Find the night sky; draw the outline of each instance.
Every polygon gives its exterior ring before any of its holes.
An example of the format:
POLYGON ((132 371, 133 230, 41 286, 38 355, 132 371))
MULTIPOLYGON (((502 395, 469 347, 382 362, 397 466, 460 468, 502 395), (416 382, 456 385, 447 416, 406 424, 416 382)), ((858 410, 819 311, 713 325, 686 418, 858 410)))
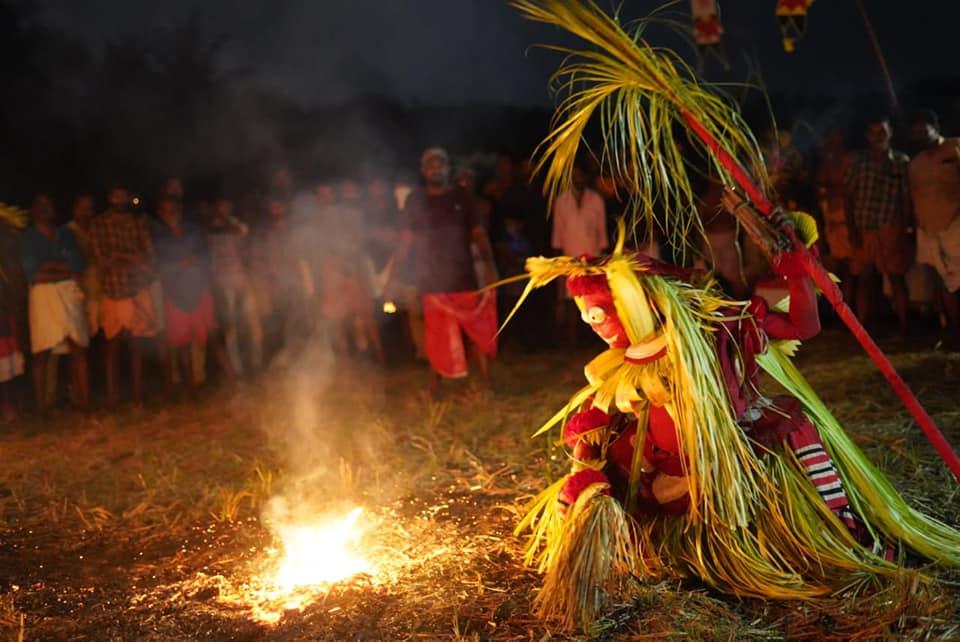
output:
MULTIPOLYGON (((503 0, 277 0, 167 0, 163 2, 131 2, 127 0, 37 0, 36 19, 78 33, 93 43, 180 24, 194 13, 209 32, 228 35, 221 62, 225 68, 249 71, 255 79, 308 104, 337 101, 362 93, 377 93, 407 101, 430 103, 491 102, 527 106, 548 104, 547 79, 557 62, 556 56, 529 47, 539 42, 555 42, 559 36, 548 27, 528 23, 503 0)), ((782 53, 773 0, 720 0, 730 58, 739 65, 729 74, 722 74, 715 63, 706 67, 707 76, 717 80, 744 80, 742 60, 747 51, 760 61, 769 91, 844 95, 883 88, 881 76, 853 0, 818 0, 811 9, 807 36, 790 55, 782 53)), ((924 77, 951 74, 955 68, 954 58, 945 54, 947 44, 953 42, 960 3, 944 0, 930 0, 913 5, 885 0, 865 0, 898 87, 924 77)), ((624 15, 641 15, 662 4, 661 0, 624 0, 624 15)), ((688 2, 678 3, 678 10, 688 12, 688 2)))

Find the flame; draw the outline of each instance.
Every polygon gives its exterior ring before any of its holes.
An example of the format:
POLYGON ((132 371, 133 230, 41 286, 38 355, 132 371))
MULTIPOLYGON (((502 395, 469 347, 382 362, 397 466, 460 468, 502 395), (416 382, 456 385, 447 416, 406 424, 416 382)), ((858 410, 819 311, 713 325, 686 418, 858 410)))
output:
POLYGON ((385 301, 383 304, 383 312, 387 314, 396 314, 397 310, 396 304, 392 301, 385 301))
POLYGON ((287 611, 303 609, 328 593, 334 585, 361 574, 372 574, 376 570, 374 564, 359 551, 360 541, 366 530, 359 520, 363 509, 358 507, 341 517, 325 518, 312 523, 292 523, 274 524, 273 529, 281 544, 281 550, 270 549, 268 553, 280 556, 269 567, 238 590, 224 590, 217 598, 223 603, 241 605, 249 609, 254 619, 267 624, 276 624, 287 611))
POLYGON ((357 507, 343 519, 314 525, 286 525, 278 528, 278 534, 283 544, 284 554, 274 580, 279 591, 289 591, 306 586, 327 586, 371 570, 370 563, 354 551, 363 531, 356 525, 363 509, 357 507))

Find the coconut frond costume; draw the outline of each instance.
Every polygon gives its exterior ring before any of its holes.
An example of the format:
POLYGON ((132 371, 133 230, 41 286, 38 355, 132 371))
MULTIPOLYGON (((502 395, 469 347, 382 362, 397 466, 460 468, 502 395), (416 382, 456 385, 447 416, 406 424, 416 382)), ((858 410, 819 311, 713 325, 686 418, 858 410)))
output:
MULTIPOLYGON (((565 54, 563 65, 553 77, 560 100, 551 131, 538 150, 540 158, 535 170, 545 172, 547 192, 552 196, 569 186, 576 158, 585 146, 599 160, 602 170, 626 188, 632 203, 630 226, 643 219, 650 234, 657 226, 676 249, 691 245, 691 235, 703 235, 703 226, 696 213, 696 197, 689 174, 695 166, 706 168, 727 188, 738 188, 758 213, 775 224, 781 216, 759 145, 731 100, 700 81, 678 53, 666 48, 653 46, 644 38, 647 25, 657 17, 621 24, 617 17, 605 14, 593 0, 514 0, 512 4, 530 19, 560 28, 588 44, 588 48, 548 47, 565 54), (584 135, 593 120, 599 121, 599 136, 592 147, 585 144, 584 135)), ((780 249, 795 249, 797 262, 810 277, 875 364, 960 483, 960 457, 846 303, 831 276, 788 226, 780 228, 780 249)))
POLYGON ((664 577, 695 578, 723 592, 764 599, 807 599, 870 585, 899 585, 922 581, 922 575, 894 563, 894 552, 908 549, 940 564, 960 567, 960 532, 912 509, 855 445, 794 366, 790 358, 799 342, 819 332, 814 284, 824 293, 878 366, 959 480, 960 460, 842 300, 841 293, 808 246, 816 230, 807 216, 788 224, 784 213, 773 205, 772 189, 757 142, 731 102, 702 85, 677 53, 645 42, 643 20, 624 26, 589 0, 516 0, 513 4, 531 19, 565 29, 591 46, 582 50, 554 46, 567 57, 554 79, 563 96, 550 134, 538 151, 551 197, 567 187, 591 119, 600 120, 600 146, 591 149, 605 172, 627 186, 633 211, 611 256, 601 258, 569 257, 529 259, 526 293, 563 277, 585 320, 610 347, 584 367, 587 383, 536 434, 560 427, 572 460, 572 471, 536 496, 516 531, 529 534, 525 560, 546 575, 537 599, 541 614, 592 631, 608 609, 642 580, 664 577), (696 154, 726 188, 740 187, 746 199, 730 210, 768 253, 773 267, 789 283, 790 299, 770 309, 762 299, 734 302, 723 296, 709 275, 684 270, 624 251, 624 236, 643 218, 651 231, 657 224, 676 247, 702 231, 689 172, 696 154), (767 371, 790 395, 770 398, 759 388, 759 371, 767 371))
POLYGON ((772 599, 802 599, 831 594, 858 582, 898 581, 904 575, 917 576, 893 563, 893 548, 903 546, 940 563, 960 566, 960 532, 911 509, 845 433, 789 359, 799 341, 819 331, 814 288, 789 252, 775 258, 775 270, 787 278, 792 300, 770 310, 761 298, 739 303, 725 299, 708 274, 691 272, 622 250, 622 240, 612 255, 601 259, 530 258, 528 292, 563 277, 584 319, 610 347, 584 368, 588 383, 537 434, 560 425, 572 459, 572 472, 546 489, 533 501, 517 532, 529 532, 525 559, 546 575, 538 600, 541 615, 590 630, 612 601, 622 597, 637 578, 692 577, 734 595, 772 599), (759 368, 768 372, 794 396, 767 398, 758 387, 759 368))

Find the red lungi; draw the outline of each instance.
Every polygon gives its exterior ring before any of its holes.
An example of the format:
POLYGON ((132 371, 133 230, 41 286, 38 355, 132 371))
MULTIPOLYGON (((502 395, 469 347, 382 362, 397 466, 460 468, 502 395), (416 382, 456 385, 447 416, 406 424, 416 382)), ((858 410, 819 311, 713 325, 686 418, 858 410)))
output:
POLYGON ((175 348, 189 345, 195 341, 202 343, 206 341, 209 331, 217 327, 213 299, 208 289, 202 295, 196 307, 192 310, 184 311, 177 307, 169 298, 165 298, 164 307, 166 326, 166 332, 168 345, 175 348))
POLYGON ((442 376, 450 378, 464 377, 468 374, 466 353, 462 335, 464 333, 484 352, 492 358, 497 354, 497 322, 496 297, 494 292, 465 291, 445 294, 430 294, 421 296, 425 328, 425 350, 432 368, 442 376))

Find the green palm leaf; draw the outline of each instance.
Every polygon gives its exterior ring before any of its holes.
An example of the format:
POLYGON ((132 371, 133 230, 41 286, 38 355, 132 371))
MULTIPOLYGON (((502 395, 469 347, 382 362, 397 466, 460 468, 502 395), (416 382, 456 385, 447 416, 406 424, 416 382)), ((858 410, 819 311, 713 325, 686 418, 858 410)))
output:
POLYGON ((729 173, 690 129, 690 120, 696 121, 734 158, 739 160, 767 192, 770 185, 758 143, 733 103, 700 83, 692 70, 674 51, 653 46, 643 39, 643 20, 628 30, 614 18, 605 14, 592 0, 515 0, 512 4, 532 20, 561 27, 593 47, 579 50, 560 46, 546 47, 566 54, 565 61, 554 77, 561 97, 550 134, 537 150, 537 171, 545 170, 546 189, 551 199, 570 184, 574 162, 584 143, 589 123, 599 119, 601 134, 599 157, 602 170, 626 185, 632 202, 632 227, 644 220, 651 231, 658 225, 677 247, 685 247, 691 232, 702 233, 702 227, 695 210, 695 194, 690 180, 691 164, 690 152, 696 152, 726 185, 735 184, 729 173))

